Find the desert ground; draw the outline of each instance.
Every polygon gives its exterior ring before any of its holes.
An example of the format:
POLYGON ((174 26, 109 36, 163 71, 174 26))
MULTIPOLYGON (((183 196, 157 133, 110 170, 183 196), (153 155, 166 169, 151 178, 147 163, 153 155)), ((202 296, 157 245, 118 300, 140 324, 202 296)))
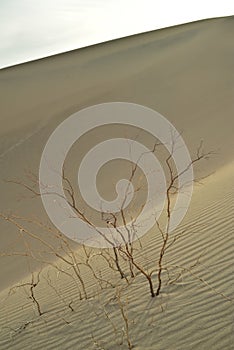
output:
MULTIPOLYGON (((0 70, 0 137, 0 187, 1 191, 0 212, 1 243, 0 254, 0 349, 72 349, 77 350, 90 349, 186 350, 199 349, 233 349, 233 300, 234 296, 233 275, 234 251, 233 247, 234 143, 234 48, 233 44, 234 26, 234 16, 200 21, 141 34, 96 45, 0 70), (195 180, 192 201, 186 216, 172 237, 175 241, 166 252, 163 260, 162 287, 159 295, 151 298, 147 279, 122 251, 119 258, 125 277, 121 279, 116 267, 112 251, 84 247, 67 239, 54 228, 43 207, 38 191, 38 174, 41 155, 48 138, 58 125, 72 114, 86 107, 107 102, 129 102, 152 108, 168 119, 182 135, 191 155, 195 158, 200 144, 204 157, 194 166, 195 180)), ((150 275, 156 291, 158 283, 158 262, 163 238, 156 223, 153 228, 138 241, 134 250, 134 262, 150 275)), ((103 137, 122 137, 128 132, 133 139, 138 134, 136 130, 117 127, 114 131, 107 128, 100 129, 97 134, 87 134, 72 152, 67 166, 68 174, 72 176, 74 161, 79 163, 89 148, 103 137)), ((117 169, 113 163, 110 170, 104 170, 99 183, 104 195, 108 196, 117 175, 124 174, 125 164, 119 164, 117 169)), ((151 136, 144 132, 139 138, 142 143, 152 145, 151 136)))

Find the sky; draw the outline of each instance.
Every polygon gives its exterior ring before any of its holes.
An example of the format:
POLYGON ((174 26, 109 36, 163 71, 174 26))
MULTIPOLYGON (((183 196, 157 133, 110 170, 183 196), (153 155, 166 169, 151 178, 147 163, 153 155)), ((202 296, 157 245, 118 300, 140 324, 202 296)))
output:
POLYGON ((234 15, 234 1, 228 0, 110 0, 0 0, 0 68, 2 68, 20 63, 29 61, 105 41, 143 32, 189 22, 201 19, 234 15))

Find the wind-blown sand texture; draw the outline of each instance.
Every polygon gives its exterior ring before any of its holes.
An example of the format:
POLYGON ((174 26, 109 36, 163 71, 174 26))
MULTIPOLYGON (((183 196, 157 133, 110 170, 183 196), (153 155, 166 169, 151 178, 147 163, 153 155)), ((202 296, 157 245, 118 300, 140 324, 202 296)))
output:
MULTIPOLYGON (((35 294, 40 303, 43 315, 38 317, 36 305, 29 297, 29 286, 11 289, 19 284, 31 282, 30 271, 39 267, 39 262, 11 253, 15 251, 24 252, 27 246, 16 228, 3 220, 1 222, 1 252, 11 256, 1 256, 0 280, 1 284, 0 349, 127 349, 125 314, 128 318, 129 337, 135 349, 157 350, 202 349, 233 349, 233 263, 234 259, 233 242, 234 227, 233 223, 234 123, 234 48, 233 44, 234 18, 229 17, 196 22, 113 41, 1 70, 0 75, 0 114, 1 126, 0 133, 1 195, 0 212, 15 213, 30 218, 35 215, 44 222, 48 221, 39 198, 33 199, 25 196, 25 189, 4 180, 31 181, 24 175, 30 171, 37 175, 42 150, 49 136, 59 123, 78 110, 94 104, 113 101, 133 102, 153 108, 169 119, 181 133, 191 153, 195 153, 199 143, 203 139, 205 151, 215 151, 209 160, 199 163, 195 170, 198 178, 206 177, 195 188, 191 206, 186 217, 178 230, 186 229, 186 233, 167 253, 167 263, 173 265, 172 274, 176 275, 180 266, 184 267, 182 278, 164 286, 159 298, 150 298, 147 284, 142 276, 137 276, 128 288, 125 281, 120 281, 119 276, 109 270, 103 258, 98 258, 94 266, 103 279, 119 286, 120 296, 110 284, 102 282, 103 291, 87 266, 82 266, 88 299, 80 300, 76 282, 68 276, 55 270, 50 266, 44 268, 39 282, 35 289, 35 294)), ((151 268, 156 264, 161 238, 157 230, 152 230, 142 238, 145 255, 140 257, 151 268)), ((82 261, 85 259, 83 249, 74 245, 82 261)), ((37 229, 36 234, 49 241, 48 234, 37 229)), ((29 245, 32 250, 40 249, 36 240, 29 245)), ((108 189, 105 178, 102 185, 108 189)), ((61 264, 61 269, 66 269, 65 264, 61 264)))

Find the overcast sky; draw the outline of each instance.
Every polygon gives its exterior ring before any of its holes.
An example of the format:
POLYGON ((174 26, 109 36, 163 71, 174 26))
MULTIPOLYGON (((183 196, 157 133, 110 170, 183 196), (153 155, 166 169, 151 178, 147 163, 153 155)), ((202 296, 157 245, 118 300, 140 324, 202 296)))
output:
POLYGON ((206 18, 234 15, 234 1, 230 0, 114 0, 0 0, 0 68, 24 62, 100 42, 133 34, 156 29, 206 18))

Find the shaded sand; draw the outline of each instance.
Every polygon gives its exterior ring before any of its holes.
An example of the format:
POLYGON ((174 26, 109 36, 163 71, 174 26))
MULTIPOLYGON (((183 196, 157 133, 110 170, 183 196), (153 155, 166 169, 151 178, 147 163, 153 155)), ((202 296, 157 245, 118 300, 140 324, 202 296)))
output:
MULTIPOLYGON (((1 174, 0 187, 3 199, 0 204, 0 211, 10 211, 28 215, 37 214, 40 218, 44 211, 39 201, 17 201, 24 195, 18 186, 7 184, 2 180, 11 179, 27 180, 24 175, 30 170, 37 175, 42 150, 49 136, 60 122, 83 107, 102 102, 119 101, 133 102, 153 108, 168 118, 182 134, 192 155, 202 139, 206 150, 218 152, 204 167, 198 167, 198 176, 204 176, 215 171, 233 159, 233 89, 234 66, 232 40, 234 22, 232 17, 197 22, 139 35, 91 47, 6 69, 0 70, 0 93, 1 99, 0 110, 1 130, 0 154, 1 174)), ((22 260, 15 257, 3 262, 0 273, 1 289, 15 281, 24 274, 26 267, 22 260), (17 273, 14 265, 17 264, 17 273)), ((12 227, 1 222, 2 239, 1 244, 3 252, 14 242, 19 248, 22 244, 12 227)), ((86 148, 91 141, 91 137, 86 143, 86 148)))
MULTIPOLYGON (((29 179, 24 175, 29 171, 37 174, 42 150, 50 134, 60 122, 81 108, 102 102, 119 101, 133 102, 153 108, 168 118, 182 134, 192 155, 202 139, 206 151, 216 151, 209 161, 201 163, 196 169, 196 176, 201 177, 211 175, 202 181, 203 185, 195 187, 191 208, 180 229, 187 228, 186 234, 167 255, 167 263, 173 265, 175 276, 177 272, 175 265, 190 268, 202 253, 200 264, 195 267, 192 274, 185 270, 183 278, 164 287, 161 297, 152 299, 148 296, 148 287, 141 277, 137 277, 131 286, 121 293, 122 303, 128 302, 129 322, 130 337, 136 349, 232 349, 233 302, 229 300, 233 297, 233 157, 234 141, 233 137, 234 119, 234 49, 232 44, 234 25, 233 17, 196 22, 114 41, 6 69, 0 71, 0 117, 1 125, 0 158, 1 176, 0 187, 2 196, 0 212, 16 213, 29 217, 36 216, 48 222, 39 198, 31 200, 19 186, 3 181, 15 179, 29 183, 29 179)), ((79 301, 77 286, 68 278, 49 270, 49 276, 56 291, 50 285, 47 267, 36 290, 45 314, 39 317, 28 295, 28 287, 17 289, 15 294, 6 299, 8 288, 29 274, 30 270, 38 267, 38 263, 18 256, 0 257, 1 305, 0 328, 0 349, 126 349, 126 338, 123 334, 123 345, 120 345, 124 325, 119 306, 114 297, 115 291, 110 286, 101 291, 90 271, 84 270, 89 300, 79 301), (68 307, 71 300, 74 311, 68 307)), ((1 252, 25 251, 24 243, 18 232, 13 226, 1 221, 1 252)), ((160 235, 153 230, 143 238, 145 256, 141 257, 151 268, 158 253, 160 235)), ((101 259, 96 265, 103 278, 122 285, 116 275, 111 273, 101 259)), ((82 143, 82 152, 89 148, 95 141, 91 137, 82 143)), ((49 241, 49 235, 37 229, 36 233, 49 241)), ((109 189, 104 178, 102 185, 106 194, 109 189)), ((33 250, 39 249, 38 242, 30 243, 33 250)), ((100 132, 105 137, 109 130, 100 132)), ((141 137, 147 143, 147 134, 141 137)))

